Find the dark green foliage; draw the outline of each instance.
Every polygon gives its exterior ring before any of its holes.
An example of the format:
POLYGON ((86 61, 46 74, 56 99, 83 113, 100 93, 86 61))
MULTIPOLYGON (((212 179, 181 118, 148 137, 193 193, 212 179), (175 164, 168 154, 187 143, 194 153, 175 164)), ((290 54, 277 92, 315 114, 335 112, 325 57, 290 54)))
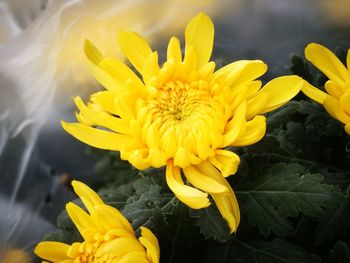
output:
POLYGON ((236 194, 240 204, 242 217, 246 218, 252 226, 256 226, 264 236, 268 236, 272 232, 278 236, 283 236, 293 234, 293 228, 287 217, 297 217, 301 213, 313 217, 320 217, 323 213, 324 208, 331 207, 338 204, 341 199, 341 195, 335 187, 321 183, 323 176, 316 174, 309 174, 303 166, 296 164, 277 163, 273 165, 259 167, 254 173, 251 172, 248 177, 244 177, 236 187, 236 194))
POLYGON ((231 236, 229 234, 229 228, 226 222, 222 217, 218 210, 215 206, 211 206, 204 209, 196 210, 192 210, 192 216, 197 218, 197 223, 199 227, 200 231, 206 239, 212 238, 220 242, 224 242, 229 240, 231 236))
POLYGON ((310 71, 308 64, 303 58, 296 54, 292 54, 290 57, 290 58, 292 65, 290 66, 290 70, 295 74, 301 77, 309 82, 311 82, 313 81, 313 77, 310 71))
POLYGON ((317 226, 315 236, 315 242, 318 244, 335 241, 334 239, 342 237, 348 234, 350 230, 350 200, 349 195, 346 199, 345 197, 341 205, 329 210, 325 216, 321 218, 317 226))
POLYGON ((209 252, 208 262, 217 263, 234 263, 232 262, 247 263, 265 262, 274 263, 312 263, 321 262, 318 257, 309 253, 305 250, 290 243, 282 239, 276 239, 269 242, 258 240, 253 240, 245 241, 234 239, 222 246, 212 248, 209 252))
POLYGON ((341 241, 340 241, 335 244, 333 249, 330 251, 329 256, 329 262, 334 263, 341 263, 350 262, 350 250, 349 246, 345 243, 341 241))

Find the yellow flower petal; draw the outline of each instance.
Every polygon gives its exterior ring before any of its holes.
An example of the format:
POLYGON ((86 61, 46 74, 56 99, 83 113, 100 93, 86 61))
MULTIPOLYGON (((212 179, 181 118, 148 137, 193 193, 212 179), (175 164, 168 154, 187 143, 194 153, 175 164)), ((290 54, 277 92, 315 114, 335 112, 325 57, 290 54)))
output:
POLYGON ((304 82, 301 78, 297 76, 292 75, 290 76, 285 76, 276 78, 267 83, 257 94, 257 95, 261 92, 266 92, 270 95, 267 103, 263 110, 259 113, 264 113, 269 112, 281 106, 286 103, 299 93, 302 87, 304 82))
POLYGON ((345 125, 345 131, 348 132, 346 133, 350 135, 350 122, 345 125))
POLYGON ((328 97, 324 102, 323 104, 328 113, 343 123, 346 124, 350 122, 350 116, 345 113, 341 108, 337 100, 332 97, 328 97))
POLYGON ((240 158, 234 153, 230 151, 217 149, 215 152, 215 156, 208 159, 210 163, 216 167, 221 173, 224 177, 227 177, 231 175, 236 173, 238 166, 240 162, 240 158))
POLYGON ((69 245, 64 244, 59 242, 47 241, 43 241, 45 242, 41 242, 35 247, 34 252, 39 257, 52 262, 60 262, 68 259, 67 254, 68 248, 69 250, 69 245))
POLYGON ((225 76, 225 84, 231 86, 238 86, 244 83, 248 83, 253 80, 254 80, 264 74, 267 70, 267 65, 263 61, 259 60, 240 60, 227 65, 218 70, 213 74, 212 78, 212 82, 214 82, 221 76, 225 76))
POLYGON ((84 204, 88 211, 92 211, 93 208, 98 205, 103 205, 104 203, 102 199, 100 198, 98 194, 85 184, 75 180, 73 180, 72 183, 73 188, 75 192, 80 198, 84 204))
POLYGON ((102 61, 103 57, 101 53, 89 40, 85 40, 84 49, 85 49, 85 53, 88 59, 88 63, 89 69, 94 78, 104 87, 109 90, 118 90, 122 87, 119 86, 120 83, 115 79, 113 75, 110 74, 106 71, 97 65, 102 61))
POLYGON ((189 22, 185 30, 186 49, 185 54, 187 53, 189 48, 193 46, 198 56, 198 68, 207 62, 208 62, 211 56, 213 46, 214 36, 214 26, 211 20, 208 16, 203 13, 200 13, 189 22))
POLYGON ((98 66, 105 70, 108 74, 113 77, 117 84, 116 85, 121 88, 117 91, 123 91, 124 88, 125 90, 125 83, 130 80, 133 84, 134 90, 138 90, 142 95, 145 95, 145 89, 144 85, 137 75, 127 66, 122 62, 116 59, 106 58, 99 62, 98 66))
POLYGON ((249 119, 247 120, 251 119, 258 114, 263 111, 267 104, 269 99, 269 93, 265 91, 261 92, 259 92, 259 94, 255 96, 251 99, 248 102, 246 118, 249 119))
POLYGON ((330 50, 323 46, 319 44, 314 43, 310 43, 305 49, 305 57, 313 64, 319 69, 330 79, 335 81, 339 84, 346 82, 350 82, 350 75, 346 68, 341 62, 330 50))
POLYGON ((349 82, 349 87, 347 91, 340 97, 339 102, 342 109, 349 117, 350 115, 350 84, 349 82))
POLYGON ((119 260, 119 257, 117 263, 150 263, 148 259, 145 257, 144 252, 136 251, 134 252, 130 252, 121 257, 119 260))
POLYGON ((328 80, 325 84, 324 86, 328 94, 337 99, 341 97, 343 93, 343 89, 334 81, 330 80, 328 80))
MULTIPOLYGON (((83 236, 84 240, 91 240, 93 239, 93 235, 97 232, 97 228, 93 221, 90 217, 83 209, 71 202, 66 205, 66 209, 70 217, 80 233, 83 236)), ((90 208, 91 212, 92 208, 90 208)))
POLYGON ((91 146, 102 149, 118 151, 122 144, 130 143, 134 140, 125 135, 115 133, 94 128, 78 123, 67 123, 63 121, 61 122, 63 129, 77 139, 91 146))
POLYGON ((180 63, 182 60, 182 54, 180 45, 180 41, 175 37, 172 37, 169 42, 167 50, 167 59, 168 61, 172 61, 175 63, 180 63))
POLYGON ((248 122, 247 123, 246 128, 244 134, 231 144, 231 146, 247 146, 255 143, 261 140, 264 136, 266 132, 266 118, 263 116, 257 116, 252 120, 248 122))
POLYGON ((158 263, 159 262, 160 252, 159 244, 157 239, 152 232, 148 229, 144 227, 140 227, 141 231, 141 236, 139 239, 141 243, 146 249, 147 255, 150 262, 158 263))
POLYGON ((350 74, 350 49, 348 49, 347 56, 347 68, 350 74))
POLYGON ((228 190, 225 186, 221 184, 211 177, 207 175, 202 173, 197 169, 196 170, 196 166, 187 166, 189 167, 183 168, 183 171, 185 176, 191 184, 197 188, 198 188, 205 192, 212 194, 217 193, 224 193, 228 191, 228 190))
POLYGON ((91 217, 93 221, 98 228, 105 233, 112 229, 113 230, 124 230, 117 233, 122 237, 134 237, 134 231, 132 227, 125 217, 121 213, 120 211, 113 207, 106 205, 96 205, 91 211, 91 217))
POLYGON ((209 175, 214 178, 229 189, 229 192, 224 194, 211 194, 221 214, 227 222, 232 233, 236 231, 238 227, 240 220, 240 213, 237 200, 233 191, 231 187, 224 177, 219 173, 219 171, 208 162, 202 162, 198 167, 201 172, 205 174, 209 175))
POLYGON ((101 106, 103 110, 109 113, 114 115, 118 115, 117 109, 115 107, 114 102, 116 97, 118 93, 117 93, 113 91, 102 91, 100 92, 94 93, 90 98, 93 103, 96 103, 101 106))
POLYGON ((130 129, 129 124, 128 122, 122 119, 117 117, 113 117, 110 115, 104 112, 98 112, 94 110, 90 107, 86 106, 80 97, 75 97, 74 101, 77 107, 80 111, 84 118, 86 118, 92 123, 95 125, 102 126, 106 128, 110 129, 116 132, 124 134, 128 134, 130 133, 130 129))
POLYGON ((146 60, 149 55, 151 55, 152 51, 148 44, 142 37, 137 34, 133 32, 120 32, 118 35, 118 39, 119 45, 121 49, 124 54, 135 68, 138 72, 142 73, 143 68, 146 60))
POLYGON ((128 253, 137 251, 144 252, 144 247, 140 244, 136 238, 125 237, 112 240, 103 244, 102 245, 97 252, 96 255, 98 257, 102 256, 106 254, 113 254, 114 257, 122 256, 128 253))
POLYGON ((159 71, 158 58, 158 54, 155 50, 155 52, 153 52, 145 59, 142 72, 141 73, 141 74, 143 77, 144 82, 147 84, 149 80, 156 76, 157 75, 159 71))
POLYGON ((232 87, 237 86, 238 86, 244 83, 247 83, 259 77, 264 74, 267 70, 267 65, 263 62, 259 60, 251 60, 253 61, 245 60, 241 60, 243 61, 238 61, 237 60, 236 65, 231 64, 232 72, 228 73, 226 79, 227 86, 228 85, 232 87))
POLYGON ((210 204, 208 197, 207 199, 207 194, 201 191, 189 186, 184 185, 180 172, 180 168, 173 165, 172 161, 169 161, 166 168, 166 180, 169 187, 174 193, 178 199, 190 207, 194 209, 198 209, 208 207, 210 204))
POLYGON ((223 143, 221 147, 226 147, 230 145, 242 134, 243 134, 246 128, 246 122, 245 115, 246 117, 247 104, 242 102, 236 111, 234 117, 227 124, 225 128, 225 132, 223 138, 223 143))
POLYGON ((306 81, 304 81, 303 84, 302 89, 301 89, 304 94, 309 97, 313 100, 321 104, 323 104, 327 97, 329 97, 329 95, 313 86, 309 83, 306 81))

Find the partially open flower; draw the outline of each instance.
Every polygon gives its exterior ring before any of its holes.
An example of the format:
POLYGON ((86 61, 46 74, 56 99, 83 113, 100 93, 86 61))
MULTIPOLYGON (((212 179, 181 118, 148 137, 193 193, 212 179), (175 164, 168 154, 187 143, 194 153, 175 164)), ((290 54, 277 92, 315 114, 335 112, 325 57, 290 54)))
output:
POLYGON ((151 231, 145 227, 141 227, 141 236, 138 240, 135 236, 133 228, 127 220, 116 208, 106 205, 94 191, 81 182, 73 181, 72 183, 74 190, 81 199, 86 208, 88 213, 78 206, 73 203, 68 203, 66 207, 68 214, 78 229, 84 240, 83 242, 77 242, 70 245, 58 242, 47 241, 41 242, 35 248, 35 254, 44 259, 50 262, 62 262, 67 263, 72 262, 78 262, 82 263, 94 262, 98 263, 121 262, 158 263, 160 251, 158 241, 151 231))
POLYGON ((335 118, 345 124, 345 130, 350 136, 350 48, 347 53, 347 69, 344 65, 329 49, 319 44, 312 43, 305 48, 305 57, 329 78, 324 87, 327 93, 320 90, 305 81, 304 85, 302 89, 303 93, 315 101, 323 105, 327 112, 335 118))
POLYGON ((264 136, 266 128, 265 117, 260 114, 274 110, 287 102, 299 92, 303 81, 298 76, 287 76, 275 79, 268 83, 262 88, 261 82, 254 80, 266 72, 267 66, 260 60, 243 60, 232 63, 214 72, 215 63, 209 61, 212 52, 214 36, 214 27, 210 18, 202 13, 192 19, 187 26, 185 32, 186 45, 183 59, 179 40, 175 37, 171 38, 167 51, 167 61, 159 67, 157 52, 152 50, 143 38, 132 32, 120 32, 119 37, 119 44, 123 52, 142 77, 142 81, 129 67, 118 60, 104 57, 90 42, 86 40, 85 49, 92 75, 108 90, 91 95, 91 100, 87 106, 79 97, 74 100, 79 110, 77 118, 80 123, 62 123, 65 130, 81 141, 98 148, 116 151, 120 151, 122 159, 127 160, 136 168, 142 170, 151 167, 157 168, 166 166, 166 180, 169 187, 182 202, 194 209, 206 208, 210 205, 208 194, 212 196, 219 210, 228 223, 232 233, 237 230, 240 219, 239 209, 233 190, 224 177, 236 173, 240 158, 226 147, 233 146, 246 146, 257 142, 264 136), (185 184, 183 177, 188 180, 185 184))

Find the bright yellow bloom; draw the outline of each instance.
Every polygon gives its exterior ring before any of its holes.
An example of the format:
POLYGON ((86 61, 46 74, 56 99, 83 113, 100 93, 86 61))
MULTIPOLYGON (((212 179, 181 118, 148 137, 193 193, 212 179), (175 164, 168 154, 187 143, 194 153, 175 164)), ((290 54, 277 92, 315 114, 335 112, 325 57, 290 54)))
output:
POLYGON ((68 214, 78 229, 84 240, 83 242, 77 242, 70 245, 58 242, 47 241, 39 243, 36 247, 34 253, 40 257, 51 262, 73 263, 96 263, 123 262, 158 263, 160 251, 158 241, 151 231, 145 227, 141 227, 141 237, 137 240, 132 227, 127 220, 116 208, 106 205, 94 191, 81 182, 73 181, 72 183, 74 190, 80 198, 87 209, 88 213, 78 206, 73 203, 68 203, 66 207, 68 214))
POLYGON ((345 124, 345 130, 350 136, 350 48, 347 53, 347 69, 343 64, 329 49, 319 44, 311 43, 305 48, 305 57, 329 78, 324 87, 327 93, 320 90, 305 81, 304 85, 302 88, 303 93, 315 101, 323 105, 327 112, 335 118, 345 124))
POLYGON ((183 59, 179 40, 175 37, 171 38, 167 51, 167 61, 159 67, 157 52, 152 50, 144 39, 132 32, 120 32, 119 37, 119 44, 123 52, 134 67, 142 76, 142 80, 128 67, 120 61, 104 57, 90 42, 86 40, 85 49, 92 75, 108 90, 91 95, 91 102, 86 106, 79 97, 74 100, 80 112, 77 116, 79 123, 62 123, 65 130, 79 140, 97 148, 120 151, 122 159, 127 160, 136 168, 142 170, 151 167, 157 168, 166 166, 166 180, 169 187, 182 202, 194 209, 206 208, 210 205, 208 194, 212 196, 221 214, 227 221, 232 232, 236 231, 240 220, 239 208, 233 190, 224 177, 236 173, 240 158, 235 154, 226 148, 230 146, 243 146, 252 144, 258 141, 264 136, 266 128, 265 116, 257 115, 268 112, 284 104, 300 91, 302 80, 296 76, 288 76, 275 79, 261 89, 261 82, 254 80, 266 72, 267 66, 260 60, 245 60, 234 62, 214 72, 215 62, 209 62, 212 52, 214 36, 214 27, 210 18, 202 12, 191 20, 185 30, 185 50, 183 59), (182 177, 187 179, 186 185, 182 177), (99 130, 96 126, 104 127, 99 130))

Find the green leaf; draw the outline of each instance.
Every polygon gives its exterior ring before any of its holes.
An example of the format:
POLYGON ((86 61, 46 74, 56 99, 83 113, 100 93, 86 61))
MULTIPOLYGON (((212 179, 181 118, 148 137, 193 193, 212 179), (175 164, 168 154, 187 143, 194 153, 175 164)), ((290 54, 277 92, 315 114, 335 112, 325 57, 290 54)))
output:
POLYGON ((317 225, 316 232, 314 238, 316 244, 321 244, 334 241, 336 238, 340 238, 348 233, 350 229, 350 199, 348 196, 340 206, 334 208, 329 210, 324 217, 321 218, 319 224, 317 225))
POLYGON ((311 83, 313 82, 313 77, 310 71, 308 64, 305 59, 304 59, 298 55, 294 54, 293 53, 290 57, 291 63, 290 69, 292 73, 297 75, 301 77, 311 83))
MULTIPOLYGON (((279 109, 269 114, 267 124, 268 131, 264 139, 258 143, 241 150, 247 154, 242 154, 242 164, 244 165, 245 161, 259 158, 266 162, 276 163, 277 162, 296 162, 306 167, 312 173, 319 173, 325 176, 326 182, 337 184, 344 189, 349 185, 350 179, 350 155, 346 146, 349 141, 349 136, 345 133, 343 125, 333 118, 320 106, 313 103, 302 101, 296 102, 294 101, 279 109)), ((245 173, 251 168, 247 167, 245 173)))
POLYGON ((341 241, 339 241, 334 245, 334 249, 331 250, 329 254, 329 262, 336 263, 341 263, 350 262, 350 250, 349 246, 345 243, 341 241))
POLYGON ((242 217, 246 219, 252 226, 257 227, 261 234, 267 236, 273 233, 279 236, 285 236, 293 233, 293 226, 287 217, 296 217, 301 213, 313 217, 320 217, 323 213, 323 209, 339 204, 341 195, 336 187, 330 185, 322 184, 323 177, 318 174, 309 174, 302 165, 295 164, 278 163, 271 166, 267 165, 257 168, 248 175, 243 178, 235 188, 235 192, 239 201, 242 217))
POLYGON ((215 205, 212 205, 207 208, 196 210, 191 210, 191 216, 197 219, 197 223, 199 227, 200 231, 206 239, 212 238, 220 242, 224 242, 228 241, 231 237, 230 230, 226 221, 225 221, 215 205))
POLYGON ((133 167, 131 165, 128 161, 121 160, 120 155, 118 152, 103 151, 98 149, 89 148, 90 152, 91 152, 96 156, 97 160, 95 167, 96 179, 94 185, 97 189, 101 188, 112 187, 117 187, 128 183, 138 179, 139 171, 133 167))
POLYGON ((318 257, 309 253, 305 250, 281 239, 276 239, 270 242, 255 240, 244 241, 233 239, 232 241, 221 246, 209 250, 208 255, 208 262, 214 263, 218 262, 223 263, 232 263, 236 262, 245 263, 307 263, 321 262, 318 257))
POLYGON ((139 228, 141 226, 148 226, 152 225, 152 220, 156 217, 160 218, 161 214, 170 213, 174 205, 174 199, 173 195, 163 192, 161 187, 152 180, 152 176, 149 177, 143 178, 135 181, 133 185, 135 190, 135 194, 128 198, 122 212, 132 223, 135 229, 139 228))

